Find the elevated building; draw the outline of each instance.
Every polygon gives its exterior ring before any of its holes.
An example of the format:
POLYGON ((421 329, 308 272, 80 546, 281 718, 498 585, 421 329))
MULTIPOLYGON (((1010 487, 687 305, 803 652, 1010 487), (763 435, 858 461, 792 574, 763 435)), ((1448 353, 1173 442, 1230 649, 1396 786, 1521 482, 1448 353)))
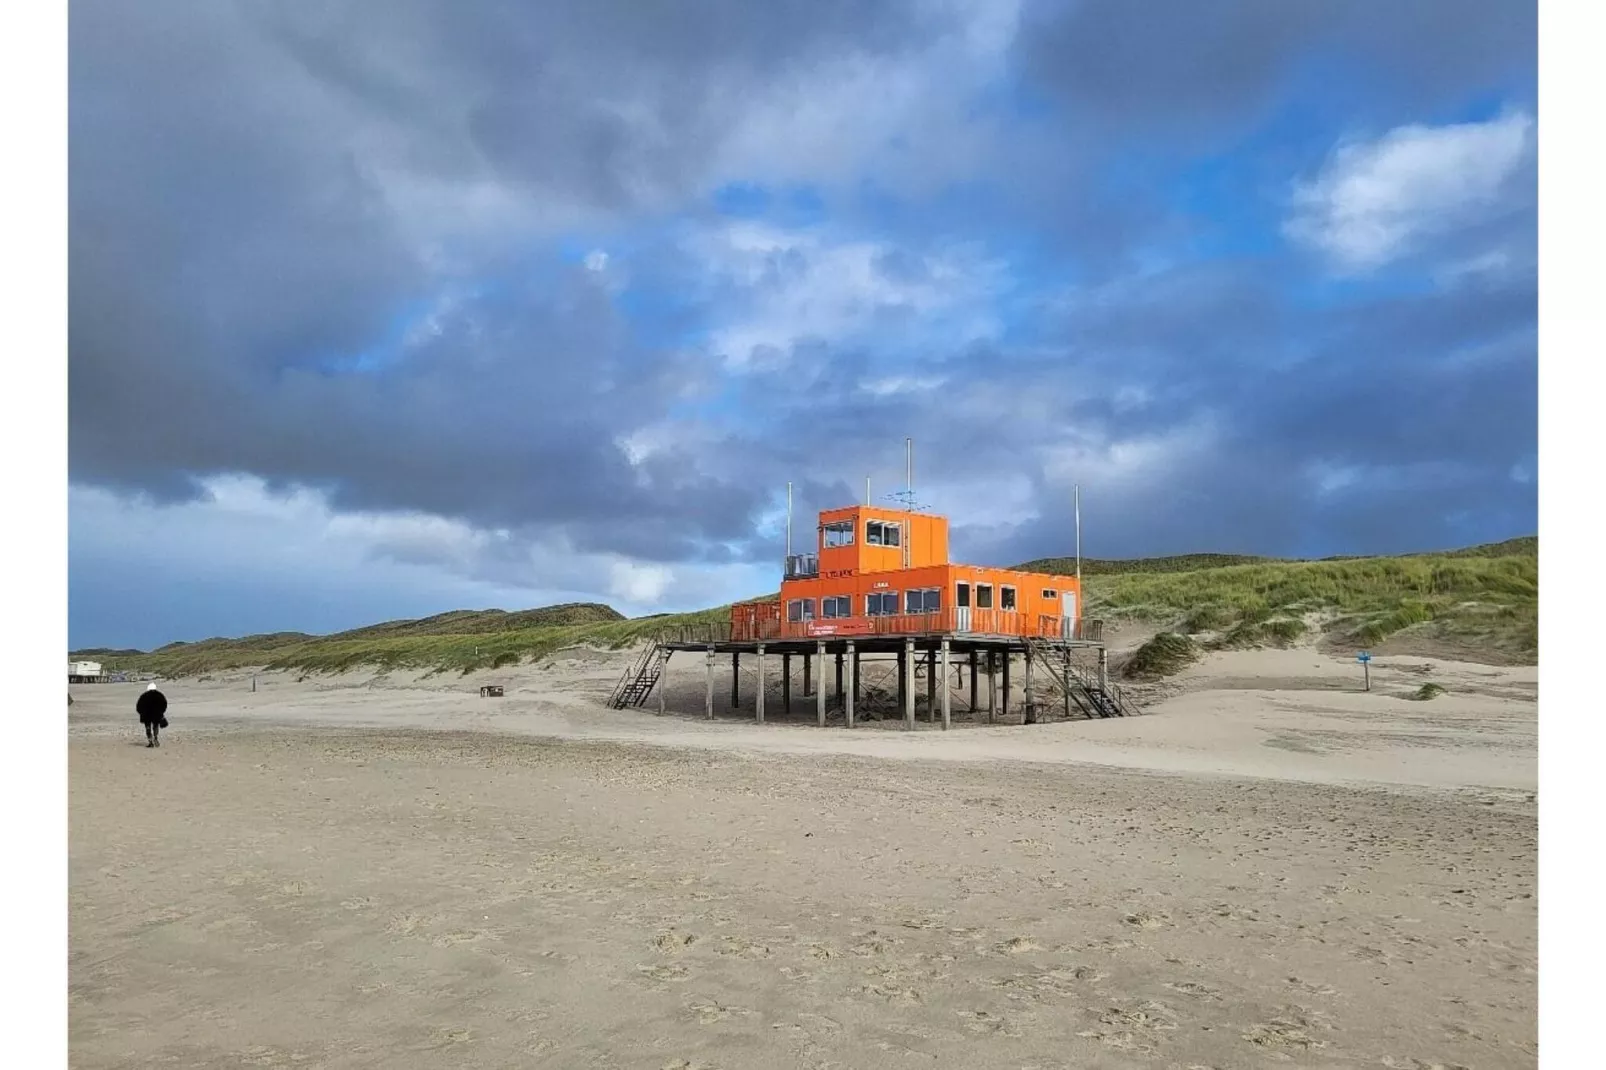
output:
MULTIPOLYGON (((645 705, 675 652, 700 651, 706 656, 706 716, 713 719, 715 658, 725 653, 731 657, 730 709, 740 707, 741 658, 757 658, 757 684, 752 699, 755 719, 766 718, 767 660, 780 655, 781 709, 792 714, 793 658, 802 659, 802 695, 813 698, 818 723, 824 727, 834 711, 851 728, 862 691, 861 663, 868 657, 896 661, 896 695, 906 728, 916 728, 916 674, 925 676, 927 721, 950 726, 956 678, 972 721, 984 710, 989 722, 1019 714, 1025 724, 1053 715, 1045 696, 1053 694, 1065 716, 1107 717, 1131 713, 1130 703, 1110 684, 1100 622, 1084 620, 1082 589, 1076 577, 951 562, 948 519, 916 510, 857 505, 820 512, 815 549, 787 557, 778 597, 734 604, 728 624, 683 627, 662 635, 621 678, 609 703, 617 708, 645 705), (1017 658, 1024 661, 1025 703, 1017 710, 1011 707, 1010 667, 1017 658), (822 681, 828 657, 835 661, 834 702, 822 681), (1073 652, 1094 658, 1093 667, 1073 662, 1073 652), (1034 667, 1043 672, 1041 689, 1034 692, 1034 667)), ((665 712, 665 690, 657 688, 659 711, 665 712)))

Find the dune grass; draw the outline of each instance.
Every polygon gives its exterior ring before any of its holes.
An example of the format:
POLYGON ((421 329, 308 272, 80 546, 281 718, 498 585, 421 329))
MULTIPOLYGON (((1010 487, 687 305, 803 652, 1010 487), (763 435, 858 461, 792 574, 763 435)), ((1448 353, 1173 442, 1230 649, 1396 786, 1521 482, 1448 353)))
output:
POLYGON ((1198 660, 1202 652, 1199 646, 1188 636, 1173 632, 1161 632, 1139 647, 1122 668, 1122 675, 1130 679, 1153 680, 1172 675, 1198 660))
POLYGON ((1518 657, 1537 657, 1538 560, 1536 544, 1527 539, 1504 545, 1516 552, 1504 554, 1457 552, 1435 555, 1300 562, 1261 562, 1176 573, 1142 571, 1093 577, 1087 584, 1090 613, 1159 622, 1189 633, 1220 632, 1219 644, 1231 646, 1290 643, 1304 634, 1307 614, 1323 617, 1325 636, 1362 646, 1376 645, 1410 628, 1473 646, 1489 646, 1518 657))

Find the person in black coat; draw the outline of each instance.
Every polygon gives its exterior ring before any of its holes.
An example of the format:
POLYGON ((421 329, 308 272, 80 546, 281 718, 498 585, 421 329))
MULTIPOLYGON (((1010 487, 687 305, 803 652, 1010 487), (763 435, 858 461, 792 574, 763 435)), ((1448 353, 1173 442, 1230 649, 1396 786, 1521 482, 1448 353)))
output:
POLYGON ((168 704, 166 697, 153 681, 140 696, 136 704, 136 710, 147 735, 147 747, 159 747, 159 729, 169 726, 165 714, 168 704))

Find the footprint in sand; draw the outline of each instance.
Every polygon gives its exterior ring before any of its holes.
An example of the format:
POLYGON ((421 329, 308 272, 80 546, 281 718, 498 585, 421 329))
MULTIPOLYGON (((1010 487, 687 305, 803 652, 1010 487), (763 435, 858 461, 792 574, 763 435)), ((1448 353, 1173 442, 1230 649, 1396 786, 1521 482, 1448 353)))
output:
POLYGON ((636 968, 638 974, 652 981, 665 983, 683 980, 689 974, 687 968, 678 964, 669 964, 639 965, 636 968))
POLYGON ((1326 1043, 1310 1036, 1311 1023, 1300 1015, 1274 1019, 1267 1023, 1258 1024, 1242 1035, 1245 1040, 1258 1047, 1266 1049, 1291 1049, 1305 1051, 1324 1047, 1326 1043))
POLYGON ((1381 1059, 1381 1065, 1390 1070, 1469 1070, 1464 1066, 1459 1064, 1436 1062, 1426 1062, 1412 1057, 1398 1058, 1389 1056, 1381 1059))
POLYGON ((1175 982, 1165 982, 1164 987, 1188 996, 1209 1001, 1219 1001, 1221 997, 1218 991, 1198 982, 1186 981, 1179 981, 1175 982))
POLYGON ((729 1019, 734 1016, 745 1017, 755 1013, 747 1008, 723 1005, 712 999, 698 999, 691 1002, 688 1007, 700 1025, 712 1025, 729 1019))
POLYGON ((680 932, 673 930, 658 933, 652 942, 656 949, 667 954, 679 952, 692 945, 698 939, 693 934, 680 932))
POLYGON ((1041 946, 1028 938, 1016 936, 1006 941, 997 949, 1004 954, 1019 954, 1041 950, 1041 946))
POLYGON ((1163 914, 1139 912, 1125 915, 1123 920, 1126 924, 1142 930, 1154 930, 1164 927, 1169 924, 1170 918, 1163 914))

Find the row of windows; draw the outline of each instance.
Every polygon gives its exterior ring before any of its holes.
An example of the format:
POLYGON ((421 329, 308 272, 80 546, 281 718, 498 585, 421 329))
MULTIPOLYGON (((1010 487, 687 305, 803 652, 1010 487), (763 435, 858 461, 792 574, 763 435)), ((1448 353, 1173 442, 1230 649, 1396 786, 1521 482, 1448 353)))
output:
MULTIPOLYGON (((941 608, 941 592, 937 587, 903 591, 903 614, 939 612, 941 608)), ((899 591, 880 591, 866 595, 865 616, 895 615, 899 613, 899 591)), ((821 600, 820 616, 831 619, 852 617, 851 596, 830 596, 821 600)), ((795 623, 815 618, 815 599, 794 599, 787 603, 788 620, 795 623)), ((976 584, 974 588, 975 606, 979 609, 993 609, 993 587, 989 584, 976 584)), ((1006 611, 1017 611, 1016 588, 1009 586, 999 586, 999 609, 1006 611)), ((971 604, 972 584, 962 582, 957 585, 957 603, 960 608, 969 608, 971 604)), ((1041 595, 1046 599, 1057 599, 1059 591, 1044 588, 1041 595)))
MULTIPOLYGON (((933 613, 941 611, 941 591, 937 587, 903 591, 903 614, 933 613)), ((956 586, 958 608, 970 608, 973 591, 975 608, 993 609, 993 585, 959 582, 956 586)), ((877 591, 865 596, 865 616, 895 615, 899 613, 899 591, 877 591)), ((828 619, 853 617, 851 595, 825 597, 820 600, 820 617, 828 619)), ((787 620, 794 623, 815 619, 815 599, 794 599, 787 602, 787 620)), ((1004 611, 1017 611, 1017 593, 1014 587, 1001 584, 999 588, 999 608, 1004 611)), ((1043 599, 1058 599, 1059 592, 1053 589, 1043 589, 1043 599)))
MULTIPOLYGON (((895 547, 901 546, 901 524, 869 519, 866 523, 865 540, 868 545, 895 547)), ((850 545, 855 541, 855 521, 845 520, 821 525, 821 547, 827 549, 850 545)))
MULTIPOLYGON (((912 614, 938 612, 941 607, 941 591, 936 588, 903 591, 903 613, 912 614)), ((865 596, 865 616, 895 615, 899 613, 899 591, 878 591, 865 596)), ((851 596, 828 596, 819 600, 820 617, 827 619, 853 617, 851 596)), ((795 623, 815 619, 815 599, 794 599, 787 602, 787 620, 795 623)))

